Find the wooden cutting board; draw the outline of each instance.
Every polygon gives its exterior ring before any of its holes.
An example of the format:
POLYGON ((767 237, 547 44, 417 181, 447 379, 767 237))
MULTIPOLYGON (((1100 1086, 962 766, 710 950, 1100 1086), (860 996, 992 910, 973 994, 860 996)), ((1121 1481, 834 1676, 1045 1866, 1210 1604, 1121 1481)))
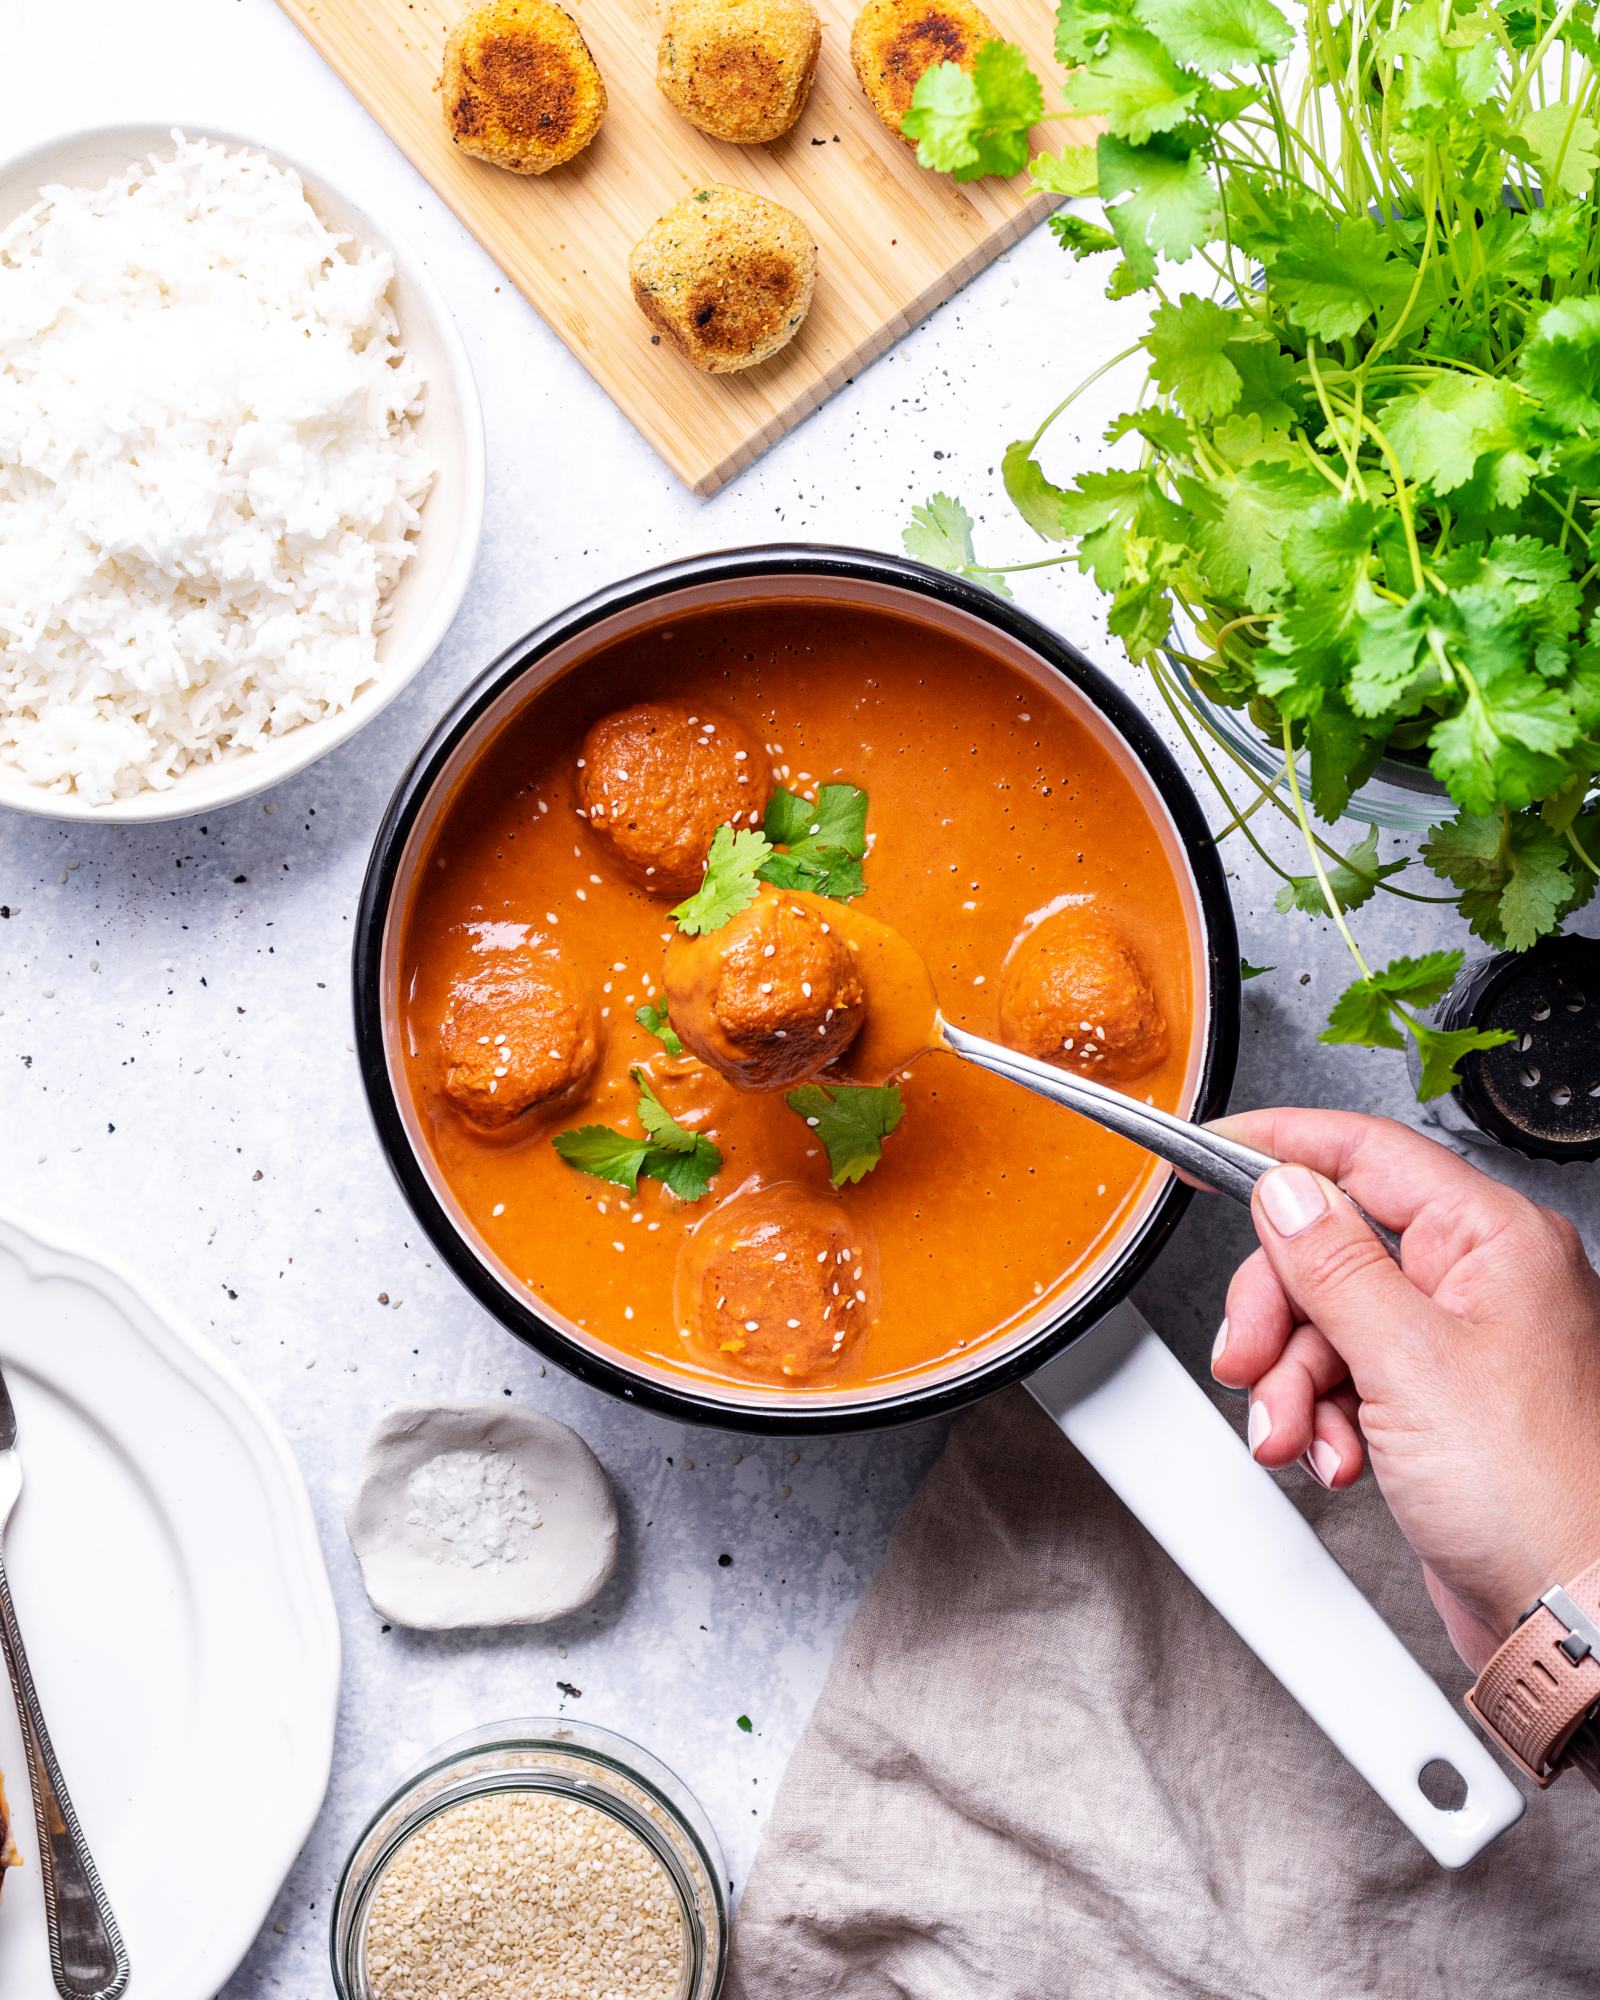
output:
MULTIPOLYGON (((1026 195, 1026 177, 958 186, 917 166, 911 149, 883 128, 865 101, 849 61, 852 0, 818 0, 824 39, 815 85, 795 131, 769 146, 737 147, 707 138, 679 116, 655 87, 659 22, 654 0, 566 0, 604 73, 610 107, 598 137, 578 159, 539 178, 519 177, 461 155, 446 136, 436 84, 453 5, 436 0, 279 0, 294 21, 676 473, 702 496, 717 489, 1046 214, 1054 198, 1026 195), (811 225, 820 250, 814 307, 796 340, 778 356, 740 375, 703 377, 652 338, 628 290, 627 258, 634 241, 673 203, 706 180, 747 187, 791 207, 811 225)), ((1022 43, 1047 86, 1053 74, 1053 8, 1044 0, 990 0, 989 12, 1001 35, 1022 43)), ((1063 144, 1074 128, 1052 123, 1040 143, 1063 144)))

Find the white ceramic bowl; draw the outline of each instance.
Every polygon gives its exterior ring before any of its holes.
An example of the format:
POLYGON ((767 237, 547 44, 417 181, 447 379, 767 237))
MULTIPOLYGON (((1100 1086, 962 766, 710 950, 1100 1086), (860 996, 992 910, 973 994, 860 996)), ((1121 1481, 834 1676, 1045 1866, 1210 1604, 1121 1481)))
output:
MULTIPOLYGON (((412 551, 389 601, 389 622, 378 643, 379 675, 346 710, 287 732, 279 742, 188 770, 174 785, 99 806, 31 783, 0 762, 0 805, 61 820, 115 824, 167 820, 219 809, 277 785, 350 737, 392 700, 435 652, 462 601, 481 532, 485 476, 482 413, 467 355, 440 291, 421 265, 387 227, 300 162, 249 137, 186 124, 185 136, 256 149, 299 174, 313 207, 329 225, 388 252, 396 268, 390 296, 404 344, 424 369, 429 384, 417 435, 436 467, 412 551)), ((132 123, 80 131, 39 145, 0 165, 0 227, 32 204, 42 185, 96 186, 171 143, 170 126, 132 123)))

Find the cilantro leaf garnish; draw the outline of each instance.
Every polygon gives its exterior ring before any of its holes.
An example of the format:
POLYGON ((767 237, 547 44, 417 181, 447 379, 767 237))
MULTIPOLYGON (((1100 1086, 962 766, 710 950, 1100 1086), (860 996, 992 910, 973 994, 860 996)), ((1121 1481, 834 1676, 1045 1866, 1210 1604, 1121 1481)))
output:
POLYGON ((919 78, 900 126, 904 136, 917 142, 917 159, 922 166, 951 173, 958 182, 989 175, 1012 176, 1028 165, 1028 135, 1045 111, 1043 92, 1022 51, 1012 44, 991 40, 980 47, 971 73, 948 61, 929 68, 919 78))
POLYGON ((630 1072, 639 1094, 637 1114, 648 1136, 639 1140, 600 1124, 589 1125, 555 1134, 551 1143, 564 1161, 581 1171, 622 1186, 635 1196, 640 1175, 660 1180, 677 1198, 691 1202, 703 1198, 724 1161, 719 1148, 708 1138, 677 1123, 659 1100, 643 1072, 636 1067, 630 1072))
POLYGON ((984 568, 976 562, 972 538, 973 520, 960 502, 942 493, 934 493, 926 503, 913 507, 911 523, 902 531, 902 543, 907 554, 934 567, 960 574, 1008 598, 1012 594, 1001 572, 984 568))
POLYGON ((638 1115, 650 1138, 656 1145, 674 1153, 686 1154, 694 1151, 697 1135, 674 1120, 656 1095, 643 1071, 635 1065, 629 1072, 639 1094, 638 1115))
POLYGON ((657 1179, 677 1198, 686 1202, 698 1201, 708 1193, 712 1181, 722 1165, 723 1156, 713 1142, 697 1134, 688 1152, 652 1148, 642 1171, 657 1179))
POLYGON ((780 888, 806 890, 838 900, 849 900, 864 893, 865 885, 861 862, 866 852, 867 793, 844 782, 821 785, 815 803, 781 786, 775 790, 767 806, 764 829, 767 839, 787 851, 773 854, 760 866, 760 879, 780 888))
POLYGON ((764 834, 754 829, 736 829, 726 824, 718 827, 713 837, 701 886, 670 913, 681 931, 690 936, 716 931, 747 907, 757 897, 759 871, 773 850, 764 834))
POLYGON ((676 1057, 683 1055, 683 1044, 671 1024, 666 1008, 647 1002, 638 1006, 635 1011, 635 1018, 639 1025, 661 1042, 668 1055, 676 1057))
POLYGON ((553 1136, 552 1145, 564 1161, 581 1171, 622 1186, 632 1194, 637 1192, 637 1181, 650 1150, 648 1141, 633 1139, 604 1125, 593 1124, 560 1132, 553 1136))
POLYGON ((1257 966, 1241 956, 1240 963, 1240 972, 1241 980, 1246 982, 1268 974, 1276 970, 1274 966, 1257 966))
POLYGON ((809 1082, 786 1094, 786 1103, 815 1130, 827 1153, 833 1186, 860 1181, 882 1158, 883 1140, 897 1128, 903 1115, 903 1101, 899 1086, 822 1085, 809 1082))

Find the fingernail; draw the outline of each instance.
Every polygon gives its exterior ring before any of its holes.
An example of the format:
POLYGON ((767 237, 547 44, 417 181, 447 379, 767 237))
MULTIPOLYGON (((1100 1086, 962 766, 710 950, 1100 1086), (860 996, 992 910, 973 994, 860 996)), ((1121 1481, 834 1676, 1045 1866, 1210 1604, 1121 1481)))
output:
POLYGON ((1211 1368, 1214 1373, 1224 1354, 1228 1338, 1228 1322, 1225 1316, 1217 1331, 1211 1352, 1211 1368))
POLYGON ((1327 1202, 1320 1183, 1310 1171, 1300 1165, 1287 1165, 1275 1169, 1264 1176, 1259 1185, 1261 1205, 1274 1232, 1289 1239, 1303 1231, 1327 1212, 1327 1202))
POLYGON ((1247 1434, 1248 1447, 1253 1457, 1271 1434, 1272 1426, 1270 1415, 1264 1404, 1256 1400, 1252 1400, 1249 1411, 1247 1434))
POLYGON ((1342 1457, 1326 1440, 1316 1439, 1303 1459, 1307 1469, 1323 1486, 1331 1491, 1342 1464, 1342 1457))

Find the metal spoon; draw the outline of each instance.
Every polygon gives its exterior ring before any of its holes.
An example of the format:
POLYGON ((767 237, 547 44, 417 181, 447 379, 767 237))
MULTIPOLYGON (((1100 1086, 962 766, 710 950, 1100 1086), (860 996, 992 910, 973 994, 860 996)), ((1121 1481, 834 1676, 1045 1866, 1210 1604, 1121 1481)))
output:
MULTIPOLYGON (((938 1046, 1072 1110, 1145 1148, 1203 1185, 1249 1207, 1254 1186, 1263 1175, 1283 1162, 1081 1075, 1061 1069, 941 1021, 938 1046)), ((1352 1200, 1351 1204, 1393 1258, 1400 1259, 1399 1236, 1377 1222, 1352 1200)))

